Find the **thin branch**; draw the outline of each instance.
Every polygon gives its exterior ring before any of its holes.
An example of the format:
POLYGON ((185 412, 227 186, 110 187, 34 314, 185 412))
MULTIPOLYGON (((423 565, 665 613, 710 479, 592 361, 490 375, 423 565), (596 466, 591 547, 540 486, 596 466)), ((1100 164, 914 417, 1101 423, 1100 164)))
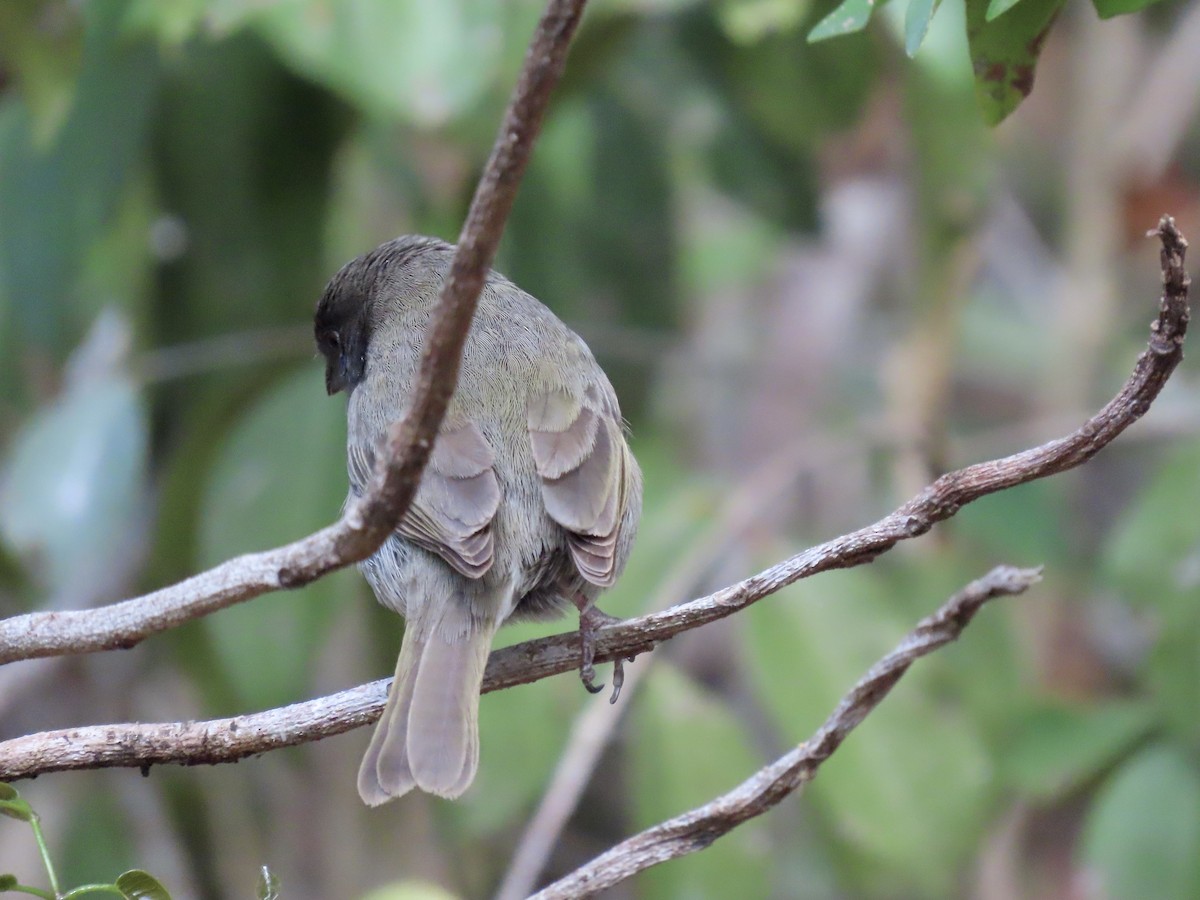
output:
POLYGON ((813 737, 761 770, 729 792, 704 805, 639 833, 534 895, 535 900, 562 900, 591 896, 614 885, 649 867, 702 849, 738 825, 764 813, 812 779, 821 765, 892 689, 914 661, 957 639, 984 603, 995 597, 1021 593, 1040 580, 1040 569, 1020 569, 1001 565, 948 600, 935 614, 921 621, 893 651, 877 663, 849 692, 813 737))
MULTIPOLYGON (((1187 296, 1189 280, 1183 268, 1186 242, 1169 217, 1164 217, 1155 233, 1160 239, 1164 292, 1147 348, 1139 357, 1129 380, 1106 406, 1071 435, 1007 457, 977 464, 943 475, 906 504, 874 524, 812 548, 713 594, 666 610, 631 619, 600 629, 596 638, 596 662, 643 653, 679 633, 732 614, 798 580, 825 571, 864 564, 904 540, 915 538, 982 496, 1073 468, 1089 459, 1145 413, 1181 359, 1188 318, 1187 296)), ((0 743, 0 779, 14 779, 57 770, 116 766, 141 767, 161 763, 220 763, 337 734, 374 721, 382 711, 388 683, 385 679, 315 700, 250 715, 198 723, 105 725, 36 734, 0 743)), ((484 692, 515 686, 579 668, 580 656, 578 632, 569 632, 494 651, 485 674, 484 692)), ((0 654, 7 638, 0 624, 0 654)))
POLYGON ((285 547, 239 557, 175 585, 129 600, 96 609, 31 613, 0 622, 0 662, 131 647, 150 636, 266 592, 306 585, 331 571, 362 560, 374 553, 402 518, 414 494, 457 379, 460 356, 477 301, 554 88, 564 68, 567 52, 586 0, 549 0, 535 31, 510 103, 470 208, 428 332, 409 414, 391 428, 367 491, 349 506, 337 522, 285 547))

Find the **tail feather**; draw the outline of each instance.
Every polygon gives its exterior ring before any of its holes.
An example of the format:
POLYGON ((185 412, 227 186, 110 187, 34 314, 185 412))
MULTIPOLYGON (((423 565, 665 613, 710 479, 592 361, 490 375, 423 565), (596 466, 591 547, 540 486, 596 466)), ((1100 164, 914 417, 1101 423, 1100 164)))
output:
POLYGON ((458 797, 474 779, 479 760, 478 709, 481 684, 493 633, 487 628, 477 630, 456 641, 450 641, 437 634, 431 635, 426 643, 415 680, 406 741, 407 757, 417 784, 424 791, 448 798, 458 797))
POLYGON ((416 628, 407 628, 388 702, 359 770, 358 789, 363 801, 372 807, 409 792, 414 787, 449 799, 461 795, 473 781, 479 762, 478 707, 483 674, 495 629, 483 626, 456 640, 448 639, 438 632, 418 635, 416 628))
POLYGON ((423 647, 422 643, 406 632, 383 714, 377 724, 359 770, 357 786, 361 799, 369 806, 376 806, 409 792, 416 784, 409 765, 403 740, 387 755, 383 752, 389 734, 405 732, 413 697, 414 675, 423 647))

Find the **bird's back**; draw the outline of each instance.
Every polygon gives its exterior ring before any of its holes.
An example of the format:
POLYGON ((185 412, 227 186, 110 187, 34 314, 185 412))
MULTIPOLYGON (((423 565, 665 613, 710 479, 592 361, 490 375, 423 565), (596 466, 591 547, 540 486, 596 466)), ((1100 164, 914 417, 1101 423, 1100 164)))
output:
MULTIPOLYGON (((543 487, 531 447, 529 420, 531 403, 548 392, 563 391, 575 397, 594 397, 619 423, 620 415, 614 389, 583 340, 539 301, 496 272, 485 283, 464 349, 455 393, 450 403, 442 431, 458 428, 468 422, 476 426, 494 456, 492 465, 502 498, 491 525, 495 550, 489 581, 513 577, 521 615, 541 616, 556 612, 566 592, 598 593, 572 566, 567 530, 547 513, 543 487)), ((390 424, 405 415, 413 389, 424 338, 453 249, 435 242, 390 273, 390 300, 374 310, 375 337, 364 381, 380 383, 369 391, 356 390, 349 401, 350 434, 380 439, 390 424)), ((624 492, 637 506, 629 511, 634 523, 640 511, 640 475, 630 454, 630 485, 624 492)), ((633 533, 619 550, 618 569, 623 566, 633 533)))

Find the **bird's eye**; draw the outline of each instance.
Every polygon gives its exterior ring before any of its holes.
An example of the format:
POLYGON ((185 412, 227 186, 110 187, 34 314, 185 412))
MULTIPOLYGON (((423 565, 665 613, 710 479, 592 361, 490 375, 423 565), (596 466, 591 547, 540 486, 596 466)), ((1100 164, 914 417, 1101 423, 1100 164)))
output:
POLYGON ((336 331, 332 331, 327 334, 326 340, 331 349, 337 350, 340 346, 340 334, 336 331))

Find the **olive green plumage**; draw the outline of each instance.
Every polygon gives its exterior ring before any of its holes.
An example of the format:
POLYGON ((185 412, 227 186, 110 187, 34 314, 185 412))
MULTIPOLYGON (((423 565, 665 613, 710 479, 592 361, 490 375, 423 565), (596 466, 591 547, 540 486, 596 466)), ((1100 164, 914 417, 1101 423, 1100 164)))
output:
MULTIPOLYGON (((593 598, 617 579, 629 555, 641 510, 641 473, 626 443, 614 390, 584 342, 536 299, 494 272, 489 274, 465 345, 458 384, 411 510, 378 552, 360 566, 380 602, 406 617, 405 634, 389 699, 360 769, 358 787, 364 801, 373 806, 417 788, 445 797, 459 796, 473 781, 479 759, 478 702, 484 667, 495 631, 508 619, 555 615, 574 597, 593 598)), ((347 264, 329 283, 317 309, 315 333, 326 362, 328 391, 348 390, 348 465, 351 497, 364 490, 383 434, 407 412, 425 333, 454 247, 431 238, 406 235, 347 264)))

